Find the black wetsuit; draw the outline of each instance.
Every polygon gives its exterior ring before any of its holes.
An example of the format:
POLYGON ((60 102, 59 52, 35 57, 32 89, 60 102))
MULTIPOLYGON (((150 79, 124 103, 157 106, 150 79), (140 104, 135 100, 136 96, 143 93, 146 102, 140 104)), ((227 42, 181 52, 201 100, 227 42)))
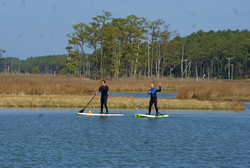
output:
POLYGON ((155 88, 149 90, 148 92, 148 94, 152 95, 151 96, 151 98, 149 104, 149 114, 151 114, 151 108, 154 102, 156 113, 156 115, 158 115, 157 100, 157 94, 156 96, 157 92, 161 92, 161 86, 159 86, 159 89, 155 89, 155 88), (152 92, 150 93, 149 92, 150 90, 152 92))
POLYGON ((109 89, 110 88, 106 85, 107 86, 101 86, 98 90, 98 92, 101 92, 101 113, 103 113, 103 105, 104 105, 106 109, 106 113, 108 113, 107 101, 108 97, 108 93, 107 93, 109 89))

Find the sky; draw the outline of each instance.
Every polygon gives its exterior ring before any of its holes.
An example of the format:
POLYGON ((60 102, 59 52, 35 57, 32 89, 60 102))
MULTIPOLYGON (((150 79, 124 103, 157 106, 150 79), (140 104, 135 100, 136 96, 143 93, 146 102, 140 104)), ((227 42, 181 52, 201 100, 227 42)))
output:
MULTIPOLYGON (((211 30, 215 31, 231 29, 232 30, 242 30, 246 29, 250 30, 250 0, 0 0, 0 50, 6 50, 2 57, 15 57, 23 60, 31 57, 50 55, 67 54, 66 48, 68 45, 68 38, 66 35, 74 32, 72 26, 79 23, 90 23, 95 16, 103 14, 102 10, 111 12, 113 18, 121 17, 125 18, 129 15, 133 14, 139 17, 145 17, 149 21, 153 21, 158 19, 162 19, 170 26, 169 31, 177 31, 182 38, 200 30, 207 32, 211 30)), ((85 53, 92 53, 92 49, 85 47, 85 53)))

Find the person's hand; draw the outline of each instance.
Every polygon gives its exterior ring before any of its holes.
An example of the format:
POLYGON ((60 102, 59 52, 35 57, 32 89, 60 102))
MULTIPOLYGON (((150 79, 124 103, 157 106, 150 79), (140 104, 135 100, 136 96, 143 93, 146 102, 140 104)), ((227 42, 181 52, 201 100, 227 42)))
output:
POLYGON ((149 95, 151 92, 152 91, 149 91, 149 95))
POLYGON ((98 93, 99 92, 94 93, 97 95, 98 93))
POLYGON ((161 83, 159 83, 159 86, 161 86, 161 83))

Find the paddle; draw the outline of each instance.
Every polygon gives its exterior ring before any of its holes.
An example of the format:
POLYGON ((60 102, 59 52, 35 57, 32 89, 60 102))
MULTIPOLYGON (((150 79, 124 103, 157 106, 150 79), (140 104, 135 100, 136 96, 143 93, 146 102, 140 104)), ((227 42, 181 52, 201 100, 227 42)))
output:
POLYGON ((94 96, 85 107, 85 108, 79 111, 79 113, 83 113, 83 112, 85 109, 87 107, 97 94, 94 95, 94 96))
POLYGON ((144 101, 148 96, 150 94, 146 94, 148 95, 143 99, 142 103, 135 108, 136 111, 139 112, 137 111, 141 108, 140 107, 144 101))

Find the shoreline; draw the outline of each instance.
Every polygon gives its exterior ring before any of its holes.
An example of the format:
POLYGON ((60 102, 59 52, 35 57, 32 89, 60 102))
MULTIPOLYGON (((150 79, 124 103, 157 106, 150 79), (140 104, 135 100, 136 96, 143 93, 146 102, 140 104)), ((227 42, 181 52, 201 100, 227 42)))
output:
MULTIPOLYGON (((44 108, 77 108, 81 109, 85 107, 91 99, 92 99, 93 95, 84 96, 72 95, 23 95, 5 94, 1 94, 0 104, 0 108, 44 108)), ((245 108, 244 104, 243 104, 238 101, 231 101, 232 103, 228 101, 216 101, 212 100, 208 101, 204 101, 193 99, 177 99, 163 98, 159 98, 158 106, 159 110, 177 109, 186 110, 231 110, 235 111, 244 110, 245 108)), ((133 109, 140 104, 145 98, 125 97, 113 97, 108 99, 108 105, 107 103, 109 109, 133 109)), ((100 96, 94 98, 87 108, 100 108, 100 96)), ((143 102, 140 109, 148 109, 149 98, 143 102)), ((154 108, 153 104, 152 111, 154 108)))

